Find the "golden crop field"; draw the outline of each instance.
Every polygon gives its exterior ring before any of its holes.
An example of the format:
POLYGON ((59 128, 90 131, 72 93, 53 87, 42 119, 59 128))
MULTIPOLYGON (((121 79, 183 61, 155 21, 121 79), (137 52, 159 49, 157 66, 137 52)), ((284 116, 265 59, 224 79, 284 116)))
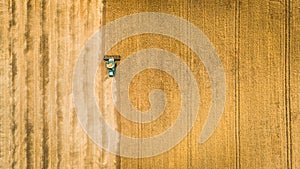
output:
MULTIPOLYGON (((300 0, 134 0, 0 0, 0 169, 66 169, 70 168, 87 169, 100 168, 145 169, 188 168, 192 169, 213 168, 270 169, 281 168, 300 169, 300 0), (174 16, 180 20, 172 23, 183 27, 168 26, 167 17, 156 17, 158 25, 150 22, 151 18, 140 17, 136 22, 127 22, 123 25, 111 24, 115 31, 108 36, 108 41, 124 34, 127 25, 134 30, 143 30, 142 24, 149 24, 153 30, 167 31, 181 30, 178 36, 188 37, 186 43, 162 33, 148 33, 134 34, 119 41, 104 54, 121 55, 117 70, 138 51, 149 49, 161 49, 177 55, 177 60, 187 66, 188 70, 175 66, 176 61, 170 60, 163 56, 158 56, 151 58, 158 68, 149 67, 135 74, 131 80, 129 86, 117 85, 117 90, 111 90, 114 78, 107 76, 107 70, 101 54, 91 53, 100 63, 91 63, 97 67, 97 74, 89 74, 90 64, 86 56, 80 63, 80 54, 98 47, 87 47, 90 38, 96 36, 95 32, 118 19, 134 14, 141 14, 147 12, 159 13, 163 16, 174 16), (184 31, 198 28, 210 41, 219 58, 223 68, 226 84, 226 99, 223 113, 214 131, 207 140, 199 143, 199 138, 209 116, 212 104, 218 103, 221 94, 212 90, 219 82, 211 79, 209 70, 214 73, 219 68, 209 67, 203 60, 208 53, 197 54, 190 45, 193 41, 193 33, 184 31), (84 93, 80 99, 75 76, 77 65, 82 66, 80 79, 94 81, 95 99, 103 118, 116 132, 137 140, 137 144, 128 146, 122 136, 117 143, 115 153, 97 145, 97 141, 91 139, 83 127, 86 122, 91 131, 102 134, 101 144, 111 147, 110 132, 104 128, 98 131, 93 123, 97 118, 86 117, 81 124, 78 113, 82 106, 75 103, 76 98, 91 107, 88 97, 92 94, 84 93), (151 117, 152 121, 143 123, 135 122, 123 116, 120 111, 126 111, 127 105, 122 99, 118 100, 119 108, 114 105, 112 98, 127 95, 134 110, 144 112, 160 109, 154 103, 167 102, 158 118, 151 117), (181 133, 186 134, 175 146, 170 141, 177 139, 177 134, 161 140, 159 144, 154 144, 144 147, 146 138, 158 136, 165 131, 173 128, 183 107, 187 108, 187 114, 181 121, 181 133), (162 144, 171 148, 166 151, 145 157, 147 153, 154 153, 162 144), (151 95, 155 89, 160 89, 165 95, 151 95), (179 81, 184 83, 183 88, 187 89, 188 95, 182 93, 179 81), (197 107, 198 114, 194 120, 191 112, 197 107), (193 79, 186 78, 188 71, 192 73, 193 79), (131 156, 123 156, 126 152, 139 155, 131 156), (167 69, 174 73, 177 78, 168 73, 167 69), (197 89, 192 85, 195 81, 197 89), (126 89, 128 93, 120 92, 126 89)), ((117 77, 126 77, 126 71, 133 71, 135 67, 147 66, 146 56, 134 62, 127 62, 130 67, 117 77)), ((90 91, 88 84, 83 83, 82 91, 90 91)), ((218 121, 216 115, 211 114, 211 120, 218 121)), ((204 51, 207 46, 203 46, 198 49, 204 51)))

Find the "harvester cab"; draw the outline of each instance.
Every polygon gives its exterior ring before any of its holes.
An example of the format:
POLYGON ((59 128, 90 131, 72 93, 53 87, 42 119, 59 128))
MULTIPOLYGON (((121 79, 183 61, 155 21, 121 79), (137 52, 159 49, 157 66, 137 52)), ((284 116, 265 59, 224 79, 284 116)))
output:
POLYGON ((105 61, 106 67, 108 71, 108 75, 109 77, 113 77, 115 76, 116 68, 117 64, 116 66, 116 61, 120 61, 120 56, 118 55, 105 55, 103 59, 105 61))

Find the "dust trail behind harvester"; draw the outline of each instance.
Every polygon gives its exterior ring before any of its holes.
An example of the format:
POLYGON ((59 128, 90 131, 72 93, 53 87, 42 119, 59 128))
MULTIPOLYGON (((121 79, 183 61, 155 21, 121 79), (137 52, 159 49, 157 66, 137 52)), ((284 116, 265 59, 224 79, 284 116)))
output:
MULTIPOLYGON (((116 116, 115 107, 112 97, 117 98, 117 91, 111 88, 113 87, 112 83, 116 83, 116 81, 112 78, 108 78, 103 81, 103 100, 102 103, 104 104, 99 106, 103 106, 103 111, 102 115, 105 120, 114 130, 118 130, 118 121, 116 116)), ((104 127, 102 133, 102 137, 103 143, 101 144, 105 147, 113 147, 116 151, 117 153, 119 150, 119 140, 115 141, 109 140, 109 134, 110 134, 107 128, 104 127), (113 144, 115 145, 110 145, 113 144)), ((103 164, 101 164, 105 167, 112 168, 116 168, 118 164, 118 160, 116 156, 110 153, 105 151, 104 153, 103 151, 103 164)))

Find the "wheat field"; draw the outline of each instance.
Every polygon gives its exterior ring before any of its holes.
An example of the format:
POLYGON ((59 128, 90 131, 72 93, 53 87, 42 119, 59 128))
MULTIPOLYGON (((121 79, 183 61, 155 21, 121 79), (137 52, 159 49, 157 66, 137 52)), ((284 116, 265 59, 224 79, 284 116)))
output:
MULTIPOLYGON (((287 168, 300 169, 300 0, 131 0, 50 0, 0 0, 0 7, 0 121, 0 169, 81 168, 122 168, 126 169, 143 168, 223 168, 264 169, 287 168), (89 38, 103 26, 121 17, 142 12, 158 12, 173 15, 191 22, 207 36, 215 48, 222 63, 226 77, 226 99, 224 111, 218 126, 207 142, 199 144, 198 139, 209 111, 212 98, 211 85, 208 74, 203 63, 189 47, 174 38, 156 34, 144 34, 132 36, 123 40, 113 47, 108 53, 122 55, 120 63, 132 53, 146 48, 159 48, 175 53, 189 68, 194 76, 199 88, 199 113, 192 129, 182 141, 170 150, 152 157, 142 158, 131 158, 115 155, 97 146, 83 130, 78 120, 74 103, 72 87, 74 71, 80 52, 89 38)), ((144 138, 157 135, 172 126, 178 116, 181 99, 181 92, 175 79, 167 73, 157 69, 146 69, 135 76, 130 83, 128 96, 136 110, 145 111, 151 107, 148 96, 153 89, 162 89, 167 100, 167 105, 162 115, 150 123, 135 123, 123 117, 106 98, 111 95, 109 88, 112 78, 107 77, 105 65, 103 61, 98 66, 95 91, 99 102, 104 99, 99 109, 110 110, 114 113, 103 113, 104 118, 120 133, 137 138, 144 138)), ((135 149, 142 150, 140 143, 135 149)), ((161 64, 172 65, 161 60, 161 64)), ((192 120, 187 116, 186 123, 192 120)))

